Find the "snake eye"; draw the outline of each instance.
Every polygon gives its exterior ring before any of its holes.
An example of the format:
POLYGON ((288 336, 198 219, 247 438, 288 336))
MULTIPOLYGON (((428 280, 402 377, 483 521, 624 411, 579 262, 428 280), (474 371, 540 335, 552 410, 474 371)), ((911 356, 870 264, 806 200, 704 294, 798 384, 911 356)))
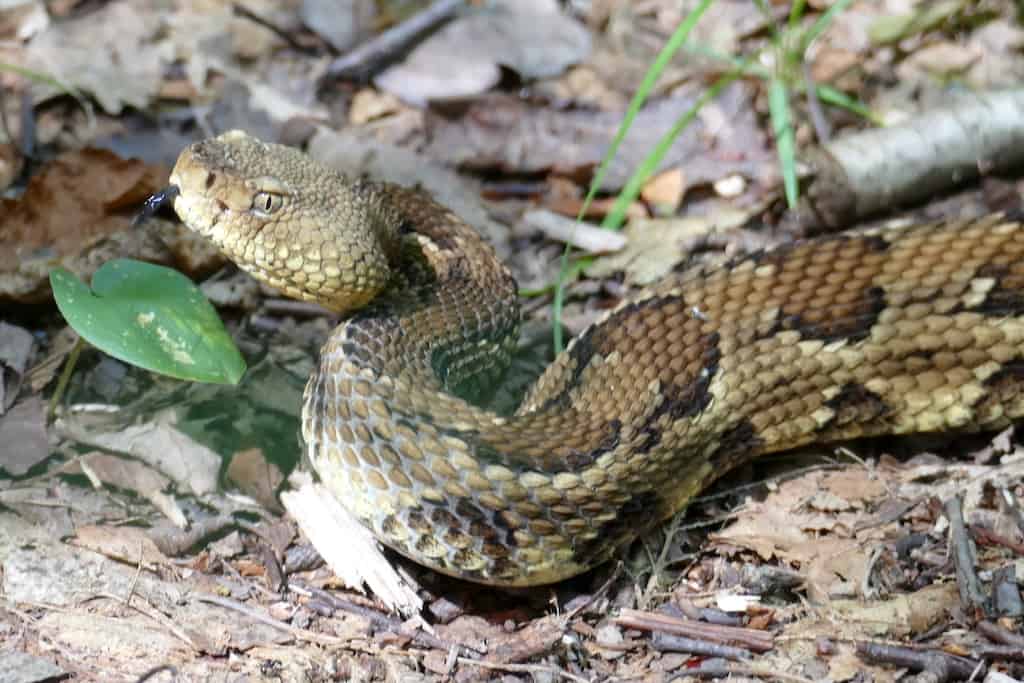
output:
POLYGON ((279 210, 283 204, 283 195, 263 191, 259 191, 253 197, 251 209, 256 213, 267 216, 279 210))

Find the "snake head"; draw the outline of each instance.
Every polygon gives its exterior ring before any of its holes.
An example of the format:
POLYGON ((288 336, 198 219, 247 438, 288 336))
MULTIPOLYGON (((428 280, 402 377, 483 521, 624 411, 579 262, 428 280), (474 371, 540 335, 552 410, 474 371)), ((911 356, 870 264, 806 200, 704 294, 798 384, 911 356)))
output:
POLYGON ((189 145, 180 155, 170 177, 171 187, 166 191, 178 216, 186 226, 210 239, 225 255, 257 278, 295 298, 321 303, 331 309, 342 313, 365 305, 386 286, 391 276, 389 260, 403 219, 383 201, 377 185, 353 180, 317 162, 296 149, 282 145, 266 143, 237 130, 189 145))

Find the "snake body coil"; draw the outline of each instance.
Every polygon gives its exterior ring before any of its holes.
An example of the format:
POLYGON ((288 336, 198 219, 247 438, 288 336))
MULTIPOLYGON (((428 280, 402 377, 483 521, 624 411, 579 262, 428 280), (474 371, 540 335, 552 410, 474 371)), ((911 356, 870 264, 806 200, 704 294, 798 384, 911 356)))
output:
POLYGON ((1024 225, 999 216, 861 233, 803 242, 672 277, 610 313, 575 339, 544 373, 514 416, 500 417, 467 402, 494 382, 509 360, 519 324, 515 282, 490 248, 460 219, 419 192, 344 177, 290 148, 261 142, 237 131, 195 144, 183 151, 172 174, 175 210, 187 226, 208 237, 243 268, 294 297, 318 302, 347 316, 328 339, 305 393, 303 431, 310 459, 323 482, 382 542, 416 561, 448 574, 496 585, 528 585, 559 581, 604 561, 621 545, 678 510, 719 475, 754 456, 807 444, 874 435, 997 429, 1024 415, 1024 225))

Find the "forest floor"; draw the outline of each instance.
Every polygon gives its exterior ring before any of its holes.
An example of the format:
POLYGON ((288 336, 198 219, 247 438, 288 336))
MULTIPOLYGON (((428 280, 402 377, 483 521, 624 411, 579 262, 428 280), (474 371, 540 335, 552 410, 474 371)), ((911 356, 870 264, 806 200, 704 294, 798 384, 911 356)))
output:
MULTIPOLYGON (((787 3, 714 0, 659 78, 606 168, 595 201, 583 203, 643 77, 696 2, 645 0, 434 2, 433 10, 456 9, 446 22, 380 54, 352 49, 380 45, 384 30, 408 26, 429 4, 405 0, 174 2, 8 0, 0 3, 0 502, 0 683, 43 681, 311 681, 659 681, 707 679, 801 681, 1010 681, 1024 678, 1020 582, 1024 580, 1024 452, 1015 433, 872 440, 802 449, 742 466, 612 563, 555 586, 505 591, 443 577, 389 553, 421 607, 402 616, 370 591, 345 585, 320 559, 279 499, 300 462, 298 423, 302 389, 335 318, 320 308, 293 304, 245 275, 167 216, 132 229, 141 202, 164 186, 176 156, 189 143, 233 128, 297 146, 346 171, 424 187, 479 229, 513 270, 524 296, 522 350, 496 403, 507 411, 552 356, 554 318, 570 338, 640 288, 692 263, 719 261, 821 231, 785 201, 778 139, 788 136, 797 156, 861 129, 898 124, 949 102, 1024 83, 1024 30, 1017 4, 1008 0, 855 0, 838 9, 809 45, 800 40, 833 3, 811 0, 793 23, 787 3), (87 346, 82 349, 53 302, 48 273, 58 265, 87 280, 106 261, 121 256, 170 265, 202 283, 250 367, 239 385, 192 384, 153 375, 87 346), (631 176, 664 135, 741 59, 749 68, 700 108, 625 208, 623 232, 598 231, 631 176), (568 239, 584 257, 557 315, 552 301, 568 239), (790 125, 782 134, 770 98, 785 91, 790 125), (57 390, 66 363, 74 365, 66 386, 57 390), (572 227, 584 207, 587 227, 572 227)), ((1023 177, 979 165, 982 177, 871 219, 880 222, 965 218, 1019 207, 1023 177)))

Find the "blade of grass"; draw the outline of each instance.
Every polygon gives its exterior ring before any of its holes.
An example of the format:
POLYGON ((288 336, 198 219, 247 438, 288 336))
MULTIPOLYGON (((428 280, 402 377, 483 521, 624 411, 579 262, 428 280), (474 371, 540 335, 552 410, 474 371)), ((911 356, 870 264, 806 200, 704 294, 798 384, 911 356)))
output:
POLYGON ((690 12, 673 33, 648 70, 628 106, 622 122, 591 183, 583 204, 577 216, 578 221, 582 220, 601 185, 610 163, 614 158, 620 145, 638 113, 666 67, 685 42, 692 30, 703 14, 714 0, 703 0, 700 4, 690 12))
POLYGON ((819 16, 809 29, 804 33, 799 42, 799 52, 801 59, 810 46, 831 23, 836 16, 852 3, 853 0, 838 0, 819 16))
MULTIPOLYGON (((620 145, 644 103, 666 67, 685 42, 692 30, 703 14, 714 0, 701 0, 700 4, 691 11, 679 25, 647 71, 628 107, 622 122, 591 183, 577 218, 578 222, 582 220, 602 184, 610 163, 614 159, 620 145)), ((560 260, 560 273, 554 293, 553 310, 553 341, 556 353, 564 348, 561 326, 561 313, 563 306, 565 290, 570 281, 570 261, 571 247, 567 245, 560 260)), ((579 274, 576 269, 573 279, 579 274)))
POLYGON ((816 91, 819 99, 824 103, 843 108, 855 114, 864 118, 877 126, 883 126, 884 122, 867 106, 837 89, 827 85, 816 85, 816 91))
POLYGON ((803 16, 806 0, 794 0, 791 7, 788 19, 788 27, 789 31, 796 31, 799 27, 799 22, 803 16))
POLYGON ((782 173, 785 193, 788 208, 795 209, 798 198, 798 187, 796 175, 795 144, 795 137, 791 122, 787 88, 781 78, 773 78, 769 84, 769 111, 782 173))
MULTIPOLYGON (((638 195, 644 184, 654 173, 674 141, 686 126, 690 124, 702 108, 717 97, 724 88, 742 76, 746 68, 746 64, 741 64, 735 69, 717 79, 658 142, 637 168, 618 195, 611 209, 602 222, 602 227, 609 229, 618 229, 624 221, 628 208, 638 195)), ((577 259, 570 264, 567 257, 563 255, 566 260, 564 267, 568 269, 564 281, 573 281, 594 259, 590 256, 577 259)), ((559 314, 562 302, 557 288, 552 310, 559 314)), ((556 335, 556 342, 560 339, 560 335, 556 335)), ((552 314, 556 320, 561 319, 552 314)), ((559 352, 561 347, 555 346, 559 352)))

